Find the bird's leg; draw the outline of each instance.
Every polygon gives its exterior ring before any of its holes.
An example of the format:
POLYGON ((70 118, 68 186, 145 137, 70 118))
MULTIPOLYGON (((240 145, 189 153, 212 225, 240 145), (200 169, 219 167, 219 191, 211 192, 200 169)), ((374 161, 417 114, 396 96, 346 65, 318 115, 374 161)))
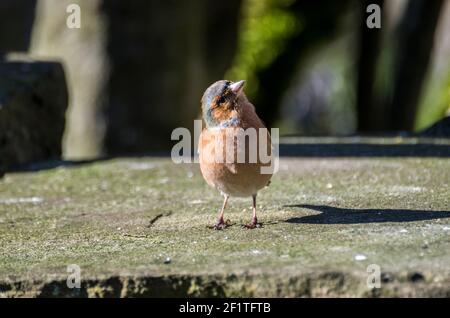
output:
POLYGON ((256 208, 256 195, 255 193, 252 197, 253 202, 252 207, 253 212, 252 219, 251 223, 246 225, 244 226, 249 229, 253 229, 256 228, 261 227, 261 224, 259 223, 257 223, 256 208))
POLYGON ((223 217, 225 208, 226 208, 229 197, 229 196, 225 194, 224 196, 224 200, 222 208, 219 214, 219 217, 217 222, 212 228, 216 230, 220 230, 225 228, 229 226, 230 225, 226 222, 225 222, 223 217))

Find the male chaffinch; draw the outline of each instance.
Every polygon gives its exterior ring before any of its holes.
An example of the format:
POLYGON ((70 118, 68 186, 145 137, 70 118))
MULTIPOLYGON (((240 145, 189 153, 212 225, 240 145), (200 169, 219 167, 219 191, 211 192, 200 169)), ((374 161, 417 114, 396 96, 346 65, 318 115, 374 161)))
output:
POLYGON ((205 92, 201 100, 203 118, 206 125, 200 136, 199 147, 199 159, 201 172, 208 185, 215 188, 223 194, 224 200, 217 222, 212 228, 219 230, 231 225, 222 218, 230 196, 241 197, 251 196, 253 200, 253 214, 251 223, 244 226, 249 229, 260 227, 256 214, 256 200, 257 192, 269 184, 272 173, 261 173, 261 167, 267 166, 267 162, 262 162, 259 155, 261 147, 267 147, 265 151, 268 156, 272 156, 270 135, 264 125, 255 112, 255 108, 248 100, 243 91, 244 81, 233 82, 225 80, 220 80, 211 85, 205 92), (249 129, 254 129, 256 133, 256 140, 249 137, 249 142, 242 142, 246 137, 239 139, 241 134, 249 129), (227 148, 227 141, 231 140, 231 147, 227 148), (251 159, 256 150, 257 159, 251 159), (244 161, 238 160, 239 156, 245 157, 244 161), (262 140, 259 132, 263 128, 262 140), (230 156, 229 151, 233 151, 230 156))

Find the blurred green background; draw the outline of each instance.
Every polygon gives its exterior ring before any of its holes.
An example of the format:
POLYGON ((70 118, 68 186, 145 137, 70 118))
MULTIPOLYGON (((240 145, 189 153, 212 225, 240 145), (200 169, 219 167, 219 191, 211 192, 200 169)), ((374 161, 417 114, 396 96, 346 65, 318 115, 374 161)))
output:
POLYGON ((63 143, 64 157, 71 159, 94 158, 98 156, 150 152, 170 149, 170 131, 179 126, 191 128, 195 119, 200 117, 200 97, 210 84, 220 79, 247 80, 245 91, 256 107, 258 113, 269 127, 279 127, 281 135, 343 135, 360 134, 381 135, 404 131, 417 131, 446 116, 450 107, 450 0, 398 0, 382 1, 348 0, 336 1, 314 0, 231 0, 227 1, 197 0, 182 1, 106 0, 2 0, 0 7, 0 57, 10 61, 19 51, 35 59, 60 60, 64 66, 70 95, 63 143), (381 9, 381 29, 369 29, 366 24, 368 4, 377 3, 381 9), (81 29, 67 28, 67 6, 74 3, 81 7, 81 29))

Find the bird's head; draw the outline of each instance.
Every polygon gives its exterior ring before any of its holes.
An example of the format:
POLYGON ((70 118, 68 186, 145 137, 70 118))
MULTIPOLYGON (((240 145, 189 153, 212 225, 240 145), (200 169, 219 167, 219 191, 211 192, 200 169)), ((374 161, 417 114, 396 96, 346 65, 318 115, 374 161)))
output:
POLYGON ((201 100, 202 108, 202 115, 207 127, 216 127, 226 120, 230 119, 237 110, 238 112, 240 101, 246 99, 245 94, 241 91, 246 81, 242 80, 237 82, 233 82, 226 80, 220 80, 208 87, 201 100))

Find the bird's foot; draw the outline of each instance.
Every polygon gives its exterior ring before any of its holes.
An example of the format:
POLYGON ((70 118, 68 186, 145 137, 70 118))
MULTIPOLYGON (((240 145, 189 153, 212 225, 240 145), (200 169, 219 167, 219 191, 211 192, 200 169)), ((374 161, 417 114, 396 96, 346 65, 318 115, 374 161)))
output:
POLYGON ((249 229, 261 228, 262 226, 262 224, 257 222, 256 218, 255 220, 254 218, 251 223, 243 225, 244 228, 249 229))
POLYGON ((221 219, 215 225, 211 226, 208 227, 211 229, 218 230, 222 230, 232 225, 231 221, 229 220, 223 221, 225 220, 221 219))

